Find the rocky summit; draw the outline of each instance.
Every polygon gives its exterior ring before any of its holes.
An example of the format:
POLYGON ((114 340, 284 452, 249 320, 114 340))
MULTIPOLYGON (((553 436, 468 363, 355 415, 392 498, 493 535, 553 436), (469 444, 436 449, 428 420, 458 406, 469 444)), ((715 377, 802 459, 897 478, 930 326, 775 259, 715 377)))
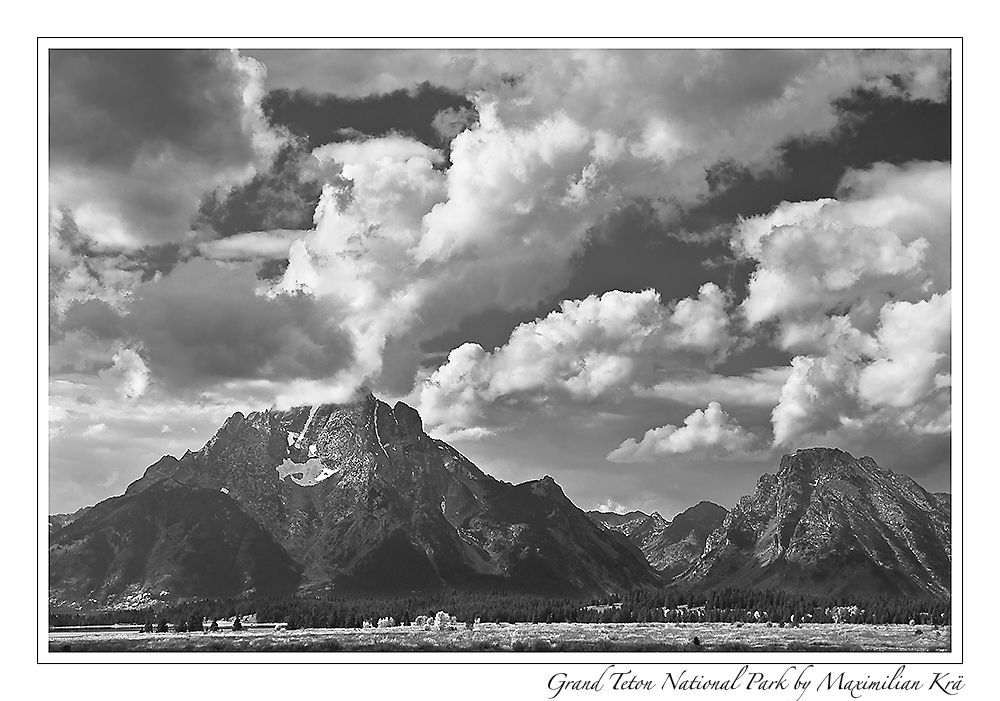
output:
POLYGON ((881 469, 870 456, 857 459, 843 451, 831 448, 811 448, 782 457, 778 473, 762 475, 753 494, 743 497, 706 541, 703 555, 674 581, 695 588, 738 586, 816 593, 905 596, 918 595, 944 596, 950 594, 951 570, 951 499, 929 493, 908 477, 881 469))
POLYGON ((599 527, 571 502, 551 477, 514 485, 490 477, 448 444, 425 434, 419 413, 401 402, 391 407, 368 393, 352 403, 233 414, 201 450, 159 460, 121 496, 104 501, 53 533, 50 539, 50 594, 54 601, 109 604, 142 591, 155 597, 161 592, 211 596, 254 591, 292 591, 379 594, 448 588, 501 590, 557 594, 609 593, 659 585, 660 579, 637 548, 622 535, 599 527), (260 573, 270 568, 279 573, 265 582, 260 573))

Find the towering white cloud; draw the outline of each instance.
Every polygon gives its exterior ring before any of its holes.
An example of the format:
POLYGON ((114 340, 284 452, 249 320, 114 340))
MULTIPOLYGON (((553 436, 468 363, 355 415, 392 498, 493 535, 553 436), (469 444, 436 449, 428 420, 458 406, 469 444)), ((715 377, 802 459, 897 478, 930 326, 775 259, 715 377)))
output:
MULTIPOLYGON (((317 231, 293 246, 281 290, 299 289, 331 303, 358 350, 355 366, 330 383, 330 396, 341 396, 351 384, 367 383, 388 392, 404 393, 410 390, 421 359, 419 343, 455 328, 461 320, 487 309, 526 310, 553 298, 569 279, 572 263, 586 245, 591 228, 617 206, 645 197, 665 219, 707 197, 706 169, 727 160, 758 172, 775 166, 779 146, 789 138, 826 134, 839 123, 832 101, 858 87, 941 100, 947 81, 947 53, 891 52, 530 52, 419 54, 396 75, 407 88, 408 70, 472 94, 478 121, 454 136, 447 164, 442 153, 400 135, 325 146, 315 152, 329 183, 317 214, 317 231)), ((698 308, 676 312, 692 316, 687 344, 712 348, 724 322, 698 308)), ((899 252, 901 270, 922 254, 919 242, 899 252)), ((766 294, 768 271, 762 270, 750 309, 766 294)), ((389 57, 378 53, 367 56, 370 69, 389 57)), ((336 87, 349 94, 365 83, 336 87)), ((309 397, 318 398, 322 387, 313 385, 309 397)), ((381 78, 370 89, 389 89, 381 78)), ((870 186, 859 176, 858 191, 870 186)), ((353 54, 337 54, 350 63, 353 54)))
POLYGON ((738 252, 758 262, 743 308, 751 325, 770 320, 811 322, 837 307, 849 306, 873 319, 889 297, 917 300, 950 288, 950 219, 951 167, 944 163, 915 163, 900 167, 880 164, 867 170, 851 172, 841 183, 838 199, 801 203, 784 203, 770 214, 744 220, 737 228, 733 241, 738 252))
POLYGON ((473 427, 485 419, 485 415, 519 402, 544 402, 554 398, 563 403, 581 403, 611 399, 632 391, 633 384, 648 385, 667 368, 704 367, 713 358, 725 354, 730 342, 724 296, 716 285, 705 284, 696 298, 688 298, 666 306, 655 291, 632 293, 614 291, 580 300, 562 302, 561 309, 543 318, 517 326, 504 346, 489 353, 476 344, 466 344, 452 351, 447 362, 426 378, 419 389, 420 408, 427 422, 449 432, 473 427))
POLYGON ((744 220, 734 229, 734 249, 757 262, 742 309, 750 327, 776 323, 776 344, 797 354, 772 416, 775 443, 786 445, 839 431, 850 433, 863 424, 891 427, 893 431, 936 432, 949 423, 951 300, 950 163, 913 163, 902 166, 882 164, 846 175, 835 200, 783 204, 770 214, 744 220))
MULTIPOLYGON (((728 406, 755 435, 770 417, 777 446, 879 436, 946 436, 950 426, 950 165, 938 163, 880 164, 847 175, 834 199, 781 205, 734 228, 734 249, 757 267, 746 300, 734 311, 733 291, 708 284, 686 299, 661 299, 653 292, 613 292, 562 303, 556 312, 516 328, 498 349, 462 344, 435 370, 421 345, 488 309, 515 311, 554 307, 595 227, 632 202, 648 204, 668 228, 676 215, 711 198, 706 173, 722 163, 757 176, 775 171, 787 140, 829 137, 842 123, 835 101, 859 90, 916 100, 946 100, 950 81, 948 51, 606 51, 366 52, 315 54, 294 69, 314 91, 358 97, 431 83, 467 94, 475 110, 438 113, 433 126, 452 141, 440 151, 400 134, 320 146, 311 155, 308 175, 325 183, 312 232, 247 231, 224 241, 189 240, 188 223, 206 189, 245 180, 268 161, 281 137, 265 123, 260 108, 264 77, 261 65, 232 52, 103 53, 56 56, 51 69, 53 223, 51 241, 55 432, 61 442, 97 423, 88 414, 95 401, 108 430, 92 437, 108 440, 131 419, 175 427, 178 395, 194 402, 213 428, 228 409, 345 400, 362 384, 383 394, 410 395, 439 436, 474 437, 533 420, 543 425, 552 405, 591 417, 603 443, 588 451, 608 470, 601 456, 635 429, 609 434, 653 405, 668 407, 671 422, 611 452, 619 460, 714 456, 751 450, 758 442, 721 409, 728 406), (722 363, 751 342, 772 343, 796 357, 789 367, 737 371, 722 363), (138 245, 170 242, 171 265, 136 264, 138 245), (263 275, 256 265, 263 257, 278 262, 263 275), (67 204, 81 231, 57 209, 67 204)), ((68 474, 75 456, 66 451, 59 469, 68 474)), ((158 431, 146 447, 161 451, 158 431)), ((283 87, 280 63, 270 75, 283 87)), ((176 434, 180 452, 192 443, 176 434)))
POLYGON ((916 303, 902 301, 888 303, 881 310, 879 327, 875 333, 880 347, 877 358, 860 373, 858 390, 861 398, 870 404, 903 407, 913 406, 933 391, 950 385, 951 292, 916 303))
POLYGON ((116 378, 119 390, 123 398, 128 400, 136 398, 144 394, 149 382, 149 371, 145 363, 137 352, 131 348, 121 347, 112 358, 112 367, 101 373, 116 378))
MULTIPOLYGON (((438 129, 454 135, 447 154, 400 134, 325 145, 314 151, 316 176, 326 181, 312 233, 257 232, 193 248, 206 258, 233 262, 288 255, 288 268, 274 285, 254 280, 250 265, 191 261, 150 281, 145 270, 117 280, 111 266, 96 274, 70 255, 60 269, 57 297, 62 310, 89 295, 104 299, 132 320, 124 325, 155 381, 162 375, 168 385, 240 388, 281 404, 344 400, 361 384, 399 396, 414 390, 431 420, 450 430, 489 431, 476 417, 514 403, 561 397, 573 402, 604 401, 638 388, 667 387, 675 375, 704 373, 727 356, 734 344, 726 293, 713 284, 686 300, 660 300, 650 293, 616 293, 563 304, 557 314, 517 328, 501 349, 461 346, 437 372, 421 371, 422 344, 486 309, 523 310, 556 300, 596 224, 630 201, 647 201, 664 222, 709 197, 705 171, 725 161, 759 174, 779 166, 780 147, 790 139, 826 136, 840 124, 834 101, 858 89, 916 99, 943 100, 949 83, 948 52, 771 51, 767 52, 616 51, 332 53, 340 63, 328 87, 343 96, 413 87, 426 80, 467 93, 476 114, 440 114, 438 129), (183 287, 212 295, 209 303, 183 287)), ((165 53, 129 66, 125 55, 96 53, 78 65, 59 59, 53 66, 53 193, 71 206, 98 245, 184 238, 184 222, 204 189, 250 175, 278 142, 259 112, 263 73, 258 63, 234 53, 165 53), (67 115, 84 110, 101 117, 74 122, 67 115), (114 85, 106 95, 93 87, 114 85)), ((943 164, 874 167, 846 177, 836 200, 782 205, 772 214, 744 221, 735 234, 737 250, 758 263, 742 312, 752 330, 776 322, 779 344, 804 358, 789 373, 774 426, 797 427, 793 388, 817 376, 841 336, 837 317, 880 349, 842 362, 874 364, 855 394, 868 405, 893 405, 885 390, 890 375, 909 368, 938 387, 947 371, 901 353, 895 341, 903 311, 880 316, 890 300, 915 304, 948 290, 949 167, 943 164)), ((69 250, 55 237, 54 261, 69 250)), ((753 392, 774 396, 774 380, 753 392)))

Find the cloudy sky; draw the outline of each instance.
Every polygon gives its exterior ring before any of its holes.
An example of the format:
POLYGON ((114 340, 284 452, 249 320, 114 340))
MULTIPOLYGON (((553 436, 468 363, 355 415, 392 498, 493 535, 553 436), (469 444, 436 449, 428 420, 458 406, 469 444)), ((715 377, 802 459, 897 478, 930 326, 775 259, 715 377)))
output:
POLYGON ((947 50, 639 50, 613 51, 261 50, 52 51, 49 55, 49 511, 67 512, 119 493, 161 455, 199 449, 231 412, 350 399, 360 386, 419 408, 429 433, 452 443, 487 472, 514 483, 551 474, 581 508, 658 510, 667 518, 704 498, 729 508, 789 451, 817 445, 836 446, 912 476, 933 492, 951 490, 951 56, 947 50))

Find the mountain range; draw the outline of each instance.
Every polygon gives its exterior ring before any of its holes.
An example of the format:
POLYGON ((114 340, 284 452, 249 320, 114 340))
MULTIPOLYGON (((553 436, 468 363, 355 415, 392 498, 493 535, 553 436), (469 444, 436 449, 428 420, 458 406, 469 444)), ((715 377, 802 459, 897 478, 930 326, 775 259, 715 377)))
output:
POLYGON ((667 520, 658 514, 582 512, 550 476, 514 485, 489 476, 451 446, 426 434, 419 413, 402 402, 390 406, 368 393, 351 403, 234 414, 199 451, 161 458, 120 495, 72 514, 50 516, 49 571, 50 605, 73 608, 136 605, 179 598, 302 593, 379 594, 448 589, 523 592, 563 596, 604 594, 676 583, 694 589, 739 585, 796 590, 947 594, 950 587, 950 501, 946 495, 930 495, 909 478, 879 469, 873 460, 826 448, 803 450, 783 458, 777 474, 762 476, 754 494, 743 498, 732 511, 704 501, 667 520))

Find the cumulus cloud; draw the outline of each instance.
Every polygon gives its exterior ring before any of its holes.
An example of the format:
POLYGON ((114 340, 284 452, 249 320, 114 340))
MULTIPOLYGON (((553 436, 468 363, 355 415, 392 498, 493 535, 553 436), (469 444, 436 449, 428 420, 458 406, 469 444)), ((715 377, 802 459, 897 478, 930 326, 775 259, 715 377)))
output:
POLYGON ((856 312, 873 320, 889 297, 915 300, 950 288, 950 201, 951 165, 946 163, 914 163, 903 166, 879 164, 863 171, 853 171, 843 179, 837 199, 782 204, 771 213, 743 220, 734 233, 733 243, 737 252, 758 262, 742 309, 751 325, 775 319, 790 323, 788 345, 805 332, 794 328, 794 324, 816 322, 819 316, 841 307, 857 307, 856 312))
MULTIPOLYGON (((121 294, 108 302, 131 318, 131 330, 154 378, 163 373, 167 386, 193 387, 198 381, 282 383, 279 402, 340 400, 365 383, 384 393, 408 394, 421 373, 421 344, 492 308, 519 311, 553 301, 567 281, 593 227, 613 210, 641 198, 666 219, 710 196, 705 171, 729 161, 755 174, 779 166, 780 146, 790 138, 828 135, 840 122, 832 100, 862 88, 919 99, 944 99, 948 84, 948 52, 690 51, 365 52, 358 72, 344 70, 362 54, 331 53, 342 61, 327 87, 344 97, 415 87, 425 80, 470 95, 474 115, 441 113, 438 127, 455 130, 447 155, 405 135, 353 139, 316 148, 309 178, 325 182, 315 214, 316 230, 301 234, 244 231, 230 242, 205 242, 197 249, 215 260, 289 262, 270 290, 250 278, 250 265, 208 268, 195 259, 159 273, 160 278, 136 282, 135 276, 120 281, 121 294)), ((89 188, 122 180, 122 202, 151 202, 130 186, 170 194, 173 204, 191 192, 250 175, 275 142, 259 116, 260 66, 234 53, 172 52, 143 57, 142 69, 119 65, 123 55, 114 53, 83 54, 82 69, 56 58, 53 66, 54 126, 75 107, 92 105, 100 122, 87 120, 58 138, 53 147, 53 190, 101 214, 138 222, 136 212, 117 211, 110 198, 74 198, 59 178, 84 171, 89 188), (126 99, 144 87, 135 74, 171 75, 163 94, 176 96, 164 116, 155 118, 126 99), (77 145, 87 129, 108 140, 105 125, 129 121, 112 153, 77 145), (215 97, 204 105, 178 95, 192 86, 215 97), (161 164, 184 180, 159 181, 148 168, 161 164), (93 86, 114 83, 107 95, 93 86)), ((444 397, 461 396, 440 418, 456 432, 488 430, 473 422, 483 405, 556 393, 580 402, 612 396, 632 384, 648 387, 665 380, 669 369, 709 366, 725 357, 732 344, 726 294, 713 284, 703 287, 696 298, 623 302, 626 316, 644 305, 650 317, 635 322, 651 334, 645 346, 609 337, 567 349, 548 349, 515 333, 503 350, 461 347, 430 382, 417 388, 433 413, 444 397)), ((850 223, 893 203, 893 196, 927 192, 934 204, 941 173, 912 167, 909 181, 891 168, 852 175, 838 201, 805 206, 793 224, 809 234, 740 237, 745 254, 759 261, 756 284, 744 306, 747 319, 813 323, 813 309, 864 293, 871 271, 863 266, 874 255, 875 273, 916 286, 936 244, 920 209, 888 208, 897 218, 876 220, 874 237, 850 223), (805 240, 823 227, 846 230, 863 255, 830 259, 837 264, 821 291, 793 295, 801 313, 794 320, 771 292, 778 287, 798 292, 795 270, 805 240)), ((181 207, 158 206, 145 236, 160 236, 181 207)), ((86 268, 68 301, 105 294, 86 268)), ((584 312, 570 305, 559 313, 574 322, 584 312)), ((545 334, 560 324, 535 322, 545 334)))
POLYGON ((149 383, 149 370, 140 355, 133 349, 126 347, 122 347, 112 356, 112 365, 109 369, 100 371, 101 376, 113 379, 122 398, 131 400, 141 396, 145 393, 149 383))
POLYGON ((685 419, 683 426, 668 425, 648 430, 639 442, 630 438, 608 454, 607 459, 612 462, 628 463, 641 462, 654 462, 669 455, 700 453, 724 454, 751 449, 755 441, 754 437, 728 416, 718 402, 710 402, 705 410, 696 410, 685 419))
POLYGON ((592 201, 566 208, 561 202, 590 159, 593 146, 587 135, 564 118, 529 129, 510 129, 494 120, 483 119, 484 126, 462 133, 453 144, 449 170, 437 169, 441 153, 400 136, 322 147, 316 157, 338 163, 349 188, 328 187, 319 205, 317 231, 293 249, 280 289, 304 291, 349 312, 345 323, 360 349, 356 380, 378 382, 386 365, 409 365, 395 390, 409 391, 420 355, 414 354, 420 342, 452 328, 463 318, 492 307, 510 310, 533 306, 562 287, 568 278, 570 261, 584 239, 596 206, 592 201))
MULTIPOLYGON (((573 261, 586 245, 593 226, 617 207, 641 197, 666 218, 709 197, 704 172, 720 161, 734 162, 756 173, 776 166, 780 145, 790 138, 825 135, 836 127, 839 119, 831 100, 860 88, 940 99, 931 84, 948 86, 948 53, 890 52, 707 52, 529 51, 485 54, 425 52, 408 64, 402 54, 369 54, 361 83, 328 87, 351 96, 383 61, 392 60, 401 84, 371 83, 365 88, 380 91, 409 87, 408 71, 428 71, 427 80, 471 94, 478 121, 452 138, 448 163, 441 152, 400 134, 320 146, 313 154, 328 179, 316 213, 317 230, 294 245, 279 290, 300 290, 348 315, 340 319, 359 351, 350 379, 393 393, 409 392, 421 360, 420 343, 455 328, 461 320, 491 308, 516 312, 553 299, 568 281, 573 261)), ((691 308, 688 345, 712 347, 725 322, 691 308)), ((336 54, 350 63, 353 53, 336 54)))
POLYGON ((419 406, 429 425, 440 425, 446 432, 471 428, 484 418, 485 411, 519 402, 543 402, 556 397, 564 403, 584 403, 613 398, 631 390, 633 384, 647 384, 666 368, 705 365, 711 358, 724 355, 730 342, 724 296, 715 284, 705 284, 698 295, 666 306, 654 290, 632 293, 614 291, 580 300, 563 302, 560 309, 543 318, 517 326, 504 346, 489 353, 476 344, 464 344, 450 353, 448 361, 428 376, 419 389, 419 406))
POLYGON ((597 511, 604 513, 626 514, 627 510, 626 507, 609 498, 604 502, 597 505, 597 511))
POLYGON ((858 427, 865 424, 889 426, 894 432, 941 433, 950 429, 950 340, 951 292, 916 303, 902 301, 885 304, 881 309, 879 326, 873 334, 866 334, 853 327, 845 316, 833 320, 839 331, 827 341, 829 345, 823 354, 796 356, 772 416, 775 444, 787 445, 843 430, 845 435, 857 432, 858 427))
POLYGON ((52 50, 49 55, 49 91, 50 197, 53 204, 71 207, 80 225, 100 242, 134 246, 144 243, 181 240, 190 230, 190 222, 203 192, 218 185, 245 180, 270 160, 282 138, 270 129, 260 108, 265 73, 262 65, 235 52, 199 50, 72 50, 52 50))
POLYGON ((859 396, 869 404, 902 407, 912 406, 933 391, 950 385, 950 370, 949 355, 951 336, 951 292, 916 303, 902 301, 885 304, 880 313, 880 325, 875 334, 880 348, 879 358, 863 369, 858 379, 859 396))
POLYGON ((849 172, 842 180, 835 199, 782 204, 769 214, 742 220, 733 231, 733 248, 756 264, 741 311, 749 328, 763 334, 773 327, 775 345, 797 354, 772 413, 774 440, 777 445, 808 443, 824 437, 832 443, 858 433, 859 425, 879 425, 892 432, 937 433, 950 423, 949 401, 951 302, 951 164, 915 162, 899 166, 878 163, 864 170, 849 172))

